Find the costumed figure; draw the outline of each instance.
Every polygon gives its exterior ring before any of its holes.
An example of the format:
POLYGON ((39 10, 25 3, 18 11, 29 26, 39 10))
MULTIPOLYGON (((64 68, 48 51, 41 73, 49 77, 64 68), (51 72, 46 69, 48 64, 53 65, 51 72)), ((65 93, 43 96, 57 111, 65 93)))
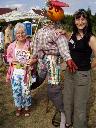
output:
POLYGON ((71 58, 68 46, 68 43, 66 38, 64 34, 61 32, 60 27, 60 22, 64 17, 64 12, 62 8, 60 7, 69 7, 67 6, 69 5, 62 2, 56 1, 50 0, 52 1, 48 1, 48 6, 47 15, 50 20, 50 23, 44 26, 40 29, 37 32, 34 39, 33 55, 38 56, 39 62, 39 71, 41 71, 40 75, 38 76, 42 77, 46 77, 46 73, 48 76, 48 96, 51 101, 52 101, 56 108, 60 111, 61 115, 61 119, 60 128, 65 128, 65 116, 63 108, 64 108, 63 105, 62 93, 61 84, 60 71, 61 73, 60 59, 61 57, 65 60, 70 71, 73 72, 75 71, 77 67, 71 58))

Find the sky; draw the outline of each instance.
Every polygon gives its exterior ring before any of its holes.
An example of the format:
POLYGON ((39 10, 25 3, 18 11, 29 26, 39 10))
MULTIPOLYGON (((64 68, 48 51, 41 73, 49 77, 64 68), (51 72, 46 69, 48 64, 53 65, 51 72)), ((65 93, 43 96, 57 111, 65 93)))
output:
MULTIPOLYGON (((21 10, 29 10, 34 7, 39 8, 46 8, 46 3, 45 5, 46 0, 0 0, 0 7, 4 8, 3 7, 17 8, 21 10)), ((66 14, 72 14, 76 11, 81 8, 88 9, 88 6, 91 10, 93 15, 94 14, 96 13, 96 0, 58 0, 60 1, 68 3, 70 7, 68 7, 64 8, 65 15, 66 14)))

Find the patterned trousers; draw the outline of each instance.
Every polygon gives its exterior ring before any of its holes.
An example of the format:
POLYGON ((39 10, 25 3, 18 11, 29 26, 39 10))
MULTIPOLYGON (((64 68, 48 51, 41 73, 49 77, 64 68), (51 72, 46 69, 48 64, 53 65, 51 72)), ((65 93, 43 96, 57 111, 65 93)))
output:
POLYGON ((13 93, 13 96, 16 108, 17 107, 27 107, 31 106, 32 102, 31 99, 32 101, 32 99, 29 88, 28 87, 24 82, 24 70, 22 69, 14 69, 14 70, 11 81, 13 93))

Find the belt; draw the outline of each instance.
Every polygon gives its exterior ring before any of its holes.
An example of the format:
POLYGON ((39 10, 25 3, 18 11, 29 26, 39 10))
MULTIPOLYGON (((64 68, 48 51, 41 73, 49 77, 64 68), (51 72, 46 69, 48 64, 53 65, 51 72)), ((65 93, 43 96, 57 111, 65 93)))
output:
POLYGON ((52 88, 56 88, 54 87, 60 86, 60 82, 59 84, 49 84, 47 85, 51 87, 52 88))
POLYGON ((17 69, 26 69, 23 67, 25 66, 19 63, 17 64, 13 64, 13 67, 17 69))

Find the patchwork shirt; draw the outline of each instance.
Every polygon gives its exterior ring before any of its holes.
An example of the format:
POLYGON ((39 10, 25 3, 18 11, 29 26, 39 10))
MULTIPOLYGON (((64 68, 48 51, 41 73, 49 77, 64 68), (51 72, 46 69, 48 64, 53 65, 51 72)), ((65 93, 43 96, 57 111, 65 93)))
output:
POLYGON ((71 59, 70 53, 67 40, 65 36, 63 35, 65 34, 63 34, 54 27, 54 25, 48 25, 50 26, 45 26, 37 31, 36 35, 35 36, 33 41, 34 45, 33 50, 33 55, 38 55, 39 58, 41 58, 45 55, 43 54, 52 55, 56 55, 56 57, 59 53, 66 62, 67 60, 71 59))

